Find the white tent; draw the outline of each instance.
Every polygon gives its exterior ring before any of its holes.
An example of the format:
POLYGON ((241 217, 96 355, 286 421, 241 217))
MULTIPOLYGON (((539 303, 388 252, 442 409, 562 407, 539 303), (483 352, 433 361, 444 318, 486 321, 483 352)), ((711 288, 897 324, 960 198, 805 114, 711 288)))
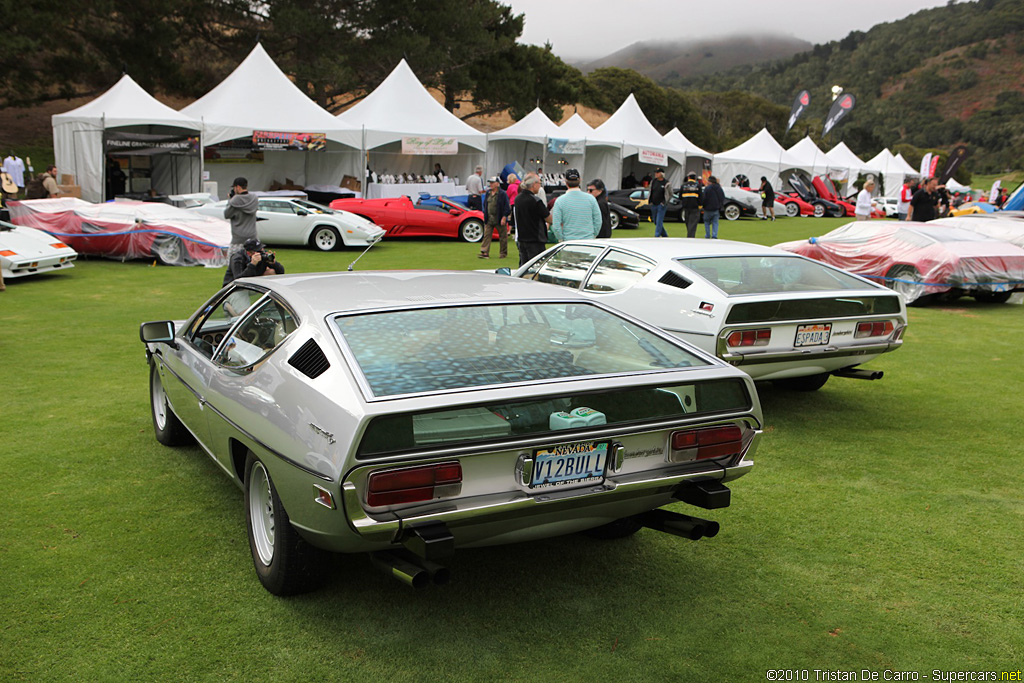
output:
POLYGON ((528 172, 534 170, 544 164, 548 138, 562 138, 559 127, 548 118, 540 108, 536 108, 526 116, 509 126, 488 135, 486 175, 494 175, 507 164, 517 160, 528 172))
POLYGON ((302 92, 280 69, 261 45, 257 44, 243 62, 215 88, 180 112, 201 122, 204 147, 241 139, 252 140, 255 132, 325 134, 327 143, 322 151, 266 150, 261 157, 251 158, 245 148, 236 158, 208 159, 205 168, 224 194, 234 176, 246 176, 252 190, 266 189, 273 181, 284 182, 287 178, 300 185, 324 184, 338 186, 344 174, 360 177, 358 152, 361 136, 360 131, 342 123, 302 92))
POLYGON ((880 174, 880 169, 863 161, 843 142, 839 142, 827 153, 832 169, 833 178, 845 182, 841 191, 841 195, 848 196, 855 191, 854 185, 859 175, 871 173, 876 175, 880 174))
MULTIPOLYGON (((594 136, 594 129, 578 113, 574 113, 571 117, 558 126, 558 133, 549 139, 545 156, 547 165, 543 170, 548 174, 560 174, 571 168, 577 168, 583 174, 586 170, 586 141, 594 136)), ((587 182, 593 178, 586 176, 582 182, 587 182)))
POLYGON ((559 130, 563 137, 572 140, 586 139, 593 136, 594 130, 578 113, 574 113, 571 117, 559 126, 559 130))
POLYGON ((714 172, 722 184, 728 186, 740 175, 746 176, 753 187, 759 186, 761 176, 765 176, 774 188, 781 188, 783 172, 792 169, 799 169, 810 172, 810 168, 804 166, 802 162, 784 149, 764 127, 760 132, 735 148, 714 155, 714 172))
POLYGON ((865 166, 878 171, 883 181, 883 187, 880 191, 881 195, 887 197, 898 197, 906 176, 911 175, 916 176, 917 172, 909 167, 906 162, 902 162, 886 148, 866 163, 865 166))
POLYGON ((361 132, 363 149, 369 151, 369 165, 376 172, 382 174, 412 173, 425 174, 433 171, 433 163, 439 163, 450 177, 459 177, 462 182, 472 173, 475 165, 482 164, 487 147, 487 136, 464 122, 443 107, 419 81, 404 58, 380 85, 362 100, 338 116, 337 120, 346 126, 361 132), (424 141, 451 142, 446 151, 435 145, 430 148, 440 151, 436 154, 407 154, 413 145, 424 141))
POLYGON ((832 167, 828 156, 813 141, 809 136, 806 136, 787 150, 787 151, 800 161, 804 168, 808 168, 814 176, 825 175, 829 173, 832 167))
POLYGON ((685 172, 691 172, 695 173, 700 177, 704 168, 705 161, 709 162, 713 159, 713 155, 693 143, 677 128, 674 128, 663 136, 668 143, 673 145, 686 155, 686 163, 685 172))
MULTIPOLYGON (((76 183, 81 186, 82 198, 93 203, 105 201, 105 150, 120 155, 144 156, 151 175, 145 181, 160 192, 168 194, 194 192, 200 190, 201 166, 198 142, 199 124, 194 120, 160 103, 126 74, 116 84, 102 95, 81 107, 52 117, 55 156, 58 173, 74 175, 76 183)), ((150 189, 137 184, 136 192, 150 189)))
POLYGON ((624 170, 646 172, 658 167, 664 167, 670 184, 677 187, 681 181, 686 160, 686 154, 669 142, 651 125, 632 93, 606 121, 596 128, 587 142, 587 159, 585 176, 588 180, 597 177, 603 178, 610 189, 618 189, 624 170))
POLYGON ((911 176, 919 176, 920 173, 919 169, 916 169, 905 160, 901 153, 897 153, 895 156, 896 161, 901 165, 906 175, 911 176))

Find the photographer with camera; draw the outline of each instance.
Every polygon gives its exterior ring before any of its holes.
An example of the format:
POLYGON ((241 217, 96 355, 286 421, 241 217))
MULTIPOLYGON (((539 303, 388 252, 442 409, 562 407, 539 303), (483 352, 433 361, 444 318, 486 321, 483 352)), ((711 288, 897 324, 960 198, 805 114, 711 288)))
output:
POLYGON ((222 287, 238 278, 267 275, 284 274, 285 270, 282 264, 277 262, 274 252, 268 250, 258 239, 253 238, 245 241, 242 249, 231 253, 229 259, 229 264, 224 276, 222 287))
POLYGON ((248 192, 248 180, 244 177, 238 177, 233 182, 224 216, 231 223, 231 247, 229 251, 229 257, 241 252, 242 245, 248 240, 257 238, 257 222, 258 198, 248 192))

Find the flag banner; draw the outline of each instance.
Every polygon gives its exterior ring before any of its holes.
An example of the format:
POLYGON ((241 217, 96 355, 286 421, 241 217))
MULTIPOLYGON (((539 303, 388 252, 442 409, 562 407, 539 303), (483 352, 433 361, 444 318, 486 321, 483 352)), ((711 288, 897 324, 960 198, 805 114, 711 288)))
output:
POLYGON ((926 178, 930 175, 931 159, 932 161, 933 154, 929 152, 924 155, 921 160, 919 168, 919 173, 922 178, 926 178))
POLYGON ((826 119, 823 130, 822 137, 826 136, 855 106, 856 100, 852 94, 847 93, 840 96, 833 104, 826 119))
POLYGON ((939 160, 939 155, 934 155, 931 161, 929 169, 929 176, 935 176, 939 160))
POLYGON ((796 97, 793 104, 789 118, 786 133, 790 130, 801 115, 810 103, 810 95, 808 90, 802 90, 796 97))
POLYGON ((952 150, 944 168, 939 178, 939 184, 944 185, 954 176, 957 170, 962 163, 968 156, 968 148, 964 145, 959 145, 952 150))

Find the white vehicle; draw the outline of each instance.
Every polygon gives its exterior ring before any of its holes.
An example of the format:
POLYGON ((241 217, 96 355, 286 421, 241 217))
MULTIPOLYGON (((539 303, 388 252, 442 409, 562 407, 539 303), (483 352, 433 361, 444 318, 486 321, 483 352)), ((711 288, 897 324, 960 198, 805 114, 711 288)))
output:
MULTIPOLYGON (((260 197, 257 215, 257 231, 259 239, 267 244, 288 245, 309 245, 321 251, 331 251, 341 246, 352 247, 366 247, 383 237, 385 231, 369 220, 346 211, 334 209, 303 199, 288 197, 260 197)), ((203 214, 223 218, 227 200, 190 209, 203 214)))
POLYGON ((877 380, 882 373, 855 367, 900 347, 907 320, 905 303, 898 293, 847 272, 779 249, 725 240, 668 239, 615 239, 572 241, 555 245, 511 275, 570 288, 656 326, 746 371, 754 380, 770 380, 788 389, 812 391, 822 387, 831 375, 877 380))
POLYGON ((4 279, 15 278, 40 273, 73 268, 78 254, 75 250, 45 232, 32 228, 15 225, 0 221, 0 267, 4 279))
MULTIPOLYGON (((899 199, 894 197, 874 197, 873 200, 878 208, 878 209, 883 211, 886 217, 893 218, 898 217, 898 209, 899 199)), ((855 197, 853 203, 856 202, 855 197)))

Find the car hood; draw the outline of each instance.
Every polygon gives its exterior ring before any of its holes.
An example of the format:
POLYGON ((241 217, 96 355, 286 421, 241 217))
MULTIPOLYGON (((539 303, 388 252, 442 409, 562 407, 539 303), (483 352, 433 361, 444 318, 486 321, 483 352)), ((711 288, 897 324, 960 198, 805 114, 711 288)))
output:
POLYGON ((10 230, 0 231, 0 251, 9 250, 14 252, 21 257, 42 256, 62 252, 75 253, 73 249, 59 242, 58 239, 44 232, 35 229, 22 227, 16 227, 10 230))

